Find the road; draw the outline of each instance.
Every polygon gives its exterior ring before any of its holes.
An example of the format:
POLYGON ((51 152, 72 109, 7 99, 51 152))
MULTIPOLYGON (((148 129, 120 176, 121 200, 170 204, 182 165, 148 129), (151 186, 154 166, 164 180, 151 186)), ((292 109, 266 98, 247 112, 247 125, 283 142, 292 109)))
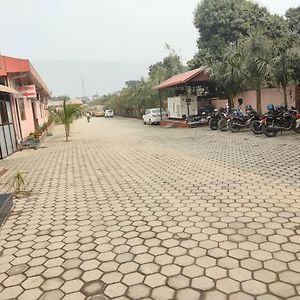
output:
POLYGON ((205 127, 190 129, 162 128, 158 126, 144 126, 140 120, 117 118, 110 119, 92 118, 89 124, 84 118, 74 123, 71 128, 71 142, 64 142, 62 125, 53 128, 53 136, 47 138, 40 149, 19 152, 0 162, 0 166, 9 169, 0 179, 0 190, 8 191, 11 177, 19 170, 24 174, 31 195, 25 198, 16 199, 14 210, 0 231, 0 299, 52 299, 92 299, 96 300, 115 299, 242 300, 300 299, 300 159, 300 135, 290 132, 275 138, 256 136, 249 132, 234 133, 213 131, 205 127))

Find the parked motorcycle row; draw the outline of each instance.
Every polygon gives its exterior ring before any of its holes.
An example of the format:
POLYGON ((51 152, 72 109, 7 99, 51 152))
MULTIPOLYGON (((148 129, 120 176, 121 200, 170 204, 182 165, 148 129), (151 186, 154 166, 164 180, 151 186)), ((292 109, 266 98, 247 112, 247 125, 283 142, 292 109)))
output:
POLYGON ((300 134, 300 113, 292 106, 289 110, 286 105, 275 107, 270 103, 267 107, 267 111, 264 115, 260 116, 250 105, 246 105, 246 111, 242 113, 241 109, 231 109, 231 110, 222 108, 210 114, 203 114, 199 116, 190 117, 187 122, 192 124, 196 122, 207 123, 212 130, 220 129, 222 131, 230 130, 231 132, 236 133, 244 129, 250 129, 255 134, 263 134, 268 137, 275 137, 280 132, 292 130, 300 134))

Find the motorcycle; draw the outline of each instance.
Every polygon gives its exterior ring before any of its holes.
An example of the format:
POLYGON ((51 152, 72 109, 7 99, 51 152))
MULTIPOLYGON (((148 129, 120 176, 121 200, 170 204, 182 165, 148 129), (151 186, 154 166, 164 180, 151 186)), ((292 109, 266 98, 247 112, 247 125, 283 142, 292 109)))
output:
POLYGON ((283 107, 284 108, 277 108, 277 109, 273 111, 268 113, 265 118, 262 127, 262 132, 268 137, 275 137, 279 131, 286 131, 293 130, 297 133, 300 133, 300 113, 293 107, 289 110, 283 107))
POLYGON ((245 115, 240 111, 242 110, 237 110, 235 114, 232 117, 229 123, 229 127, 230 131, 235 133, 240 131, 241 129, 246 128, 250 128, 251 123, 255 120, 259 120, 259 116, 257 112, 253 109, 251 107, 246 110, 246 114, 245 115))
POLYGON ((220 108, 219 110, 215 109, 213 113, 208 117, 209 121, 209 126, 211 130, 217 130, 218 128, 218 122, 226 115, 225 110, 224 108, 220 108))
POLYGON ((232 109, 228 112, 226 109, 222 114, 222 118, 218 121, 218 129, 220 129, 222 131, 228 131, 229 127, 229 124, 233 116, 236 114, 237 110, 238 109, 232 109))
POLYGON ((196 127, 198 125, 203 124, 207 124, 209 120, 209 114, 203 111, 201 115, 193 115, 189 116, 186 118, 186 122, 189 126, 190 127, 196 127))
POLYGON ((250 124, 250 129, 253 133, 259 135, 257 134, 262 134, 262 126, 264 122, 264 120, 266 116, 264 115, 262 116, 261 116, 259 120, 253 120, 250 124))

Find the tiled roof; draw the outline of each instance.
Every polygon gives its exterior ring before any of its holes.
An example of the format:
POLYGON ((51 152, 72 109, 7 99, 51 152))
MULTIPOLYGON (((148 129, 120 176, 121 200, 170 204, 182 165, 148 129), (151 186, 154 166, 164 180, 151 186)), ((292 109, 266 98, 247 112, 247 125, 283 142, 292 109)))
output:
POLYGON ((196 69, 183 73, 176 75, 161 83, 157 86, 154 88, 158 90, 177 86, 187 84, 188 82, 195 81, 205 81, 209 80, 208 68, 206 67, 203 67, 196 69))

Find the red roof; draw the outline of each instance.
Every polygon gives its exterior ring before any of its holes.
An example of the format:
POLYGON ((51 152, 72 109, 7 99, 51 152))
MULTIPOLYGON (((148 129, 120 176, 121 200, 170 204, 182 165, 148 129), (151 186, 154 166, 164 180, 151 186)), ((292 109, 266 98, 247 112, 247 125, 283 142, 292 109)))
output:
POLYGON ((207 81, 209 80, 208 68, 206 67, 203 67, 196 69, 180 74, 176 75, 161 83, 157 86, 154 88, 158 90, 177 86, 186 84, 190 82, 194 82, 207 81))
POLYGON ((0 76, 6 76, 8 72, 9 73, 13 73, 28 72, 30 71, 29 60, 27 59, 22 59, 5 56, 0 56, 0 76))
POLYGON ((50 96, 51 94, 46 85, 41 78, 32 65, 28 59, 23 59, 6 56, 1 56, 0 54, 0 76, 7 76, 8 74, 17 73, 29 73, 29 74, 34 82, 33 83, 33 84, 37 84, 50 96))

